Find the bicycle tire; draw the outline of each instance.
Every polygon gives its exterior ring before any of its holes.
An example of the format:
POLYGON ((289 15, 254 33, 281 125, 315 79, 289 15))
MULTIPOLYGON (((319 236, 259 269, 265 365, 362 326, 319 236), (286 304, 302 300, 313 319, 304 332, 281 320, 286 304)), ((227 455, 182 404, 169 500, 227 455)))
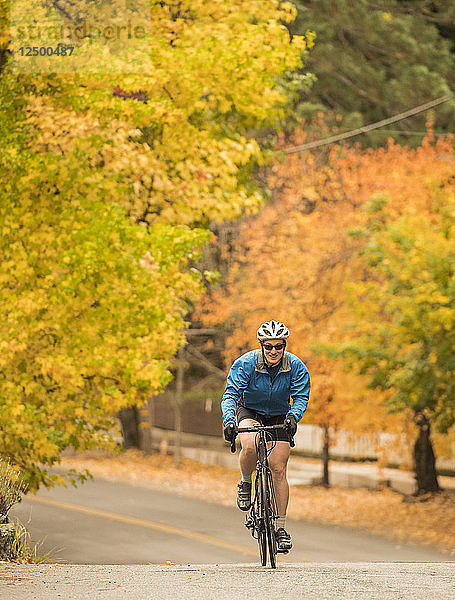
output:
POLYGON ((265 499, 263 495, 263 488, 262 483, 263 479, 261 470, 256 473, 256 481, 255 479, 257 504, 256 511, 256 517, 258 541, 261 565, 265 566, 267 562, 267 538, 265 526, 264 511, 265 499))
POLYGON ((266 476, 267 486, 266 484, 267 499, 268 515, 267 519, 268 527, 267 531, 269 555, 272 568, 276 568, 276 563, 277 547, 275 535, 275 519, 277 515, 277 510, 272 478, 269 469, 266 472, 266 476))
POLYGON ((262 525, 258 531, 258 541, 260 556, 261 565, 266 567, 267 561, 267 536, 265 528, 262 525))
POLYGON ((273 520, 271 507, 270 502, 269 482, 268 483, 267 473, 262 479, 262 493, 264 500, 264 521, 266 534, 271 568, 276 568, 276 557, 274 543, 274 534, 272 520, 273 520))

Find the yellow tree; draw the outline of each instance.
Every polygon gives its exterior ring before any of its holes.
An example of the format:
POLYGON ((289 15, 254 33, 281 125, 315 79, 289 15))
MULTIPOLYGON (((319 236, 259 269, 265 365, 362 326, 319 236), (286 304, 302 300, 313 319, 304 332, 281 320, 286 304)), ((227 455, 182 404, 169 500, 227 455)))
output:
POLYGON ((295 16, 290 4, 277 2, 174 1, 145 3, 146 13, 120 2, 85 3, 33 1, 33 10, 21 0, 1 6, 0 68, 2 109, 0 131, 3 148, 0 163, 1 200, 0 305, 5 316, 0 326, 0 384, 1 388, 0 453, 8 455, 26 473, 32 488, 57 480, 46 471, 68 444, 81 449, 109 442, 109 431, 120 408, 141 402, 170 381, 169 362, 183 341, 184 317, 188 305, 199 293, 201 275, 192 266, 208 236, 208 221, 230 218, 255 209, 261 202, 259 191, 249 184, 249 173, 263 157, 258 142, 245 132, 273 125, 286 105, 286 82, 302 61, 306 41, 296 36, 291 42, 284 24, 295 16), (148 31, 130 43, 123 38, 107 43, 106 28, 124 34, 122 19, 148 31), (27 35, 34 40, 31 55, 21 54, 27 35), (52 48, 53 55, 41 55, 39 48, 52 48))

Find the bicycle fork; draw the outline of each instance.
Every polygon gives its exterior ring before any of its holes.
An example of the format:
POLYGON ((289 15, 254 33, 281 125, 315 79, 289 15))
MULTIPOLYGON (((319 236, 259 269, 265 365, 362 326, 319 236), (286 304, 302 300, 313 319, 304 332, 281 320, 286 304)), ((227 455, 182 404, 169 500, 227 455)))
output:
MULTIPOLYGON (((253 501, 245 519, 245 526, 250 530, 253 537, 257 539, 259 531, 265 530, 264 513, 262 503, 267 502, 267 499, 263 497, 263 490, 259 488, 264 480, 265 482, 269 476, 271 477, 267 467, 258 460, 255 479, 255 487, 253 501)), ((271 500, 274 506, 275 501, 274 492, 272 487, 272 497, 271 500)), ((274 524, 273 522, 273 529, 275 529, 274 524)), ((274 514, 274 519, 276 518, 274 514)))
POLYGON ((258 472, 261 467, 258 462, 256 469, 255 482, 254 494, 250 509, 247 514, 245 518, 245 526, 250 530, 253 537, 257 539, 258 535, 258 531, 261 526, 260 520, 261 521, 263 520, 260 518, 261 512, 261 508, 260 504, 261 500, 261 495, 259 488, 260 477, 258 477, 258 472))

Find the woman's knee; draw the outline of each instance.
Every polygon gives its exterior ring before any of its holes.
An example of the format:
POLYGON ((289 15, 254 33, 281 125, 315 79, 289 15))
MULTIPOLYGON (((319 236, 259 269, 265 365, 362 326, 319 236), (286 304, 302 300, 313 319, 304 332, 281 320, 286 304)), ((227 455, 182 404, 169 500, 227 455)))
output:
MULTIPOLYGON (((247 433, 239 433, 239 439, 241 446, 242 452, 244 456, 252 457, 256 457, 256 434, 249 432, 247 433)), ((241 421, 238 427, 251 427, 258 424, 257 422, 251 419, 246 419, 241 421)))
POLYGON ((272 476, 279 479, 286 478, 287 472, 287 464, 285 463, 276 463, 270 465, 270 468, 272 472, 272 476))
POLYGON ((270 454, 269 463, 270 468, 275 479, 276 478, 286 478, 287 472, 287 467, 289 456, 289 445, 281 442, 277 442, 277 444, 270 454))
POLYGON ((241 448, 244 455, 252 456, 256 456, 256 449, 254 441, 254 439, 252 440, 247 437, 245 438, 240 440, 241 442, 241 448))

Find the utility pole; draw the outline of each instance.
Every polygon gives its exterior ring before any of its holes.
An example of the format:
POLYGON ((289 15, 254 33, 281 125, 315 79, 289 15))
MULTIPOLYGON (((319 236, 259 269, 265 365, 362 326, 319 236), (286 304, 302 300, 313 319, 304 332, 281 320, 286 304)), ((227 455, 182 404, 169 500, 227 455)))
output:
MULTIPOLYGON (((181 464, 182 429, 182 418, 183 396, 185 361, 185 350, 186 346, 182 346, 177 353, 177 360, 176 383, 174 398, 174 403, 175 419, 174 423, 175 431, 175 442, 174 463, 176 468, 180 468, 181 464)), ((184 329, 185 336, 204 335, 212 335, 217 331, 214 329, 200 328, 202 329, 184 329)), ((208 362, 202 354, 200 354, 199 359, 208 362)), ((213 366, 212 369, 216 369, 221 372, 222 371, 213 366)))

